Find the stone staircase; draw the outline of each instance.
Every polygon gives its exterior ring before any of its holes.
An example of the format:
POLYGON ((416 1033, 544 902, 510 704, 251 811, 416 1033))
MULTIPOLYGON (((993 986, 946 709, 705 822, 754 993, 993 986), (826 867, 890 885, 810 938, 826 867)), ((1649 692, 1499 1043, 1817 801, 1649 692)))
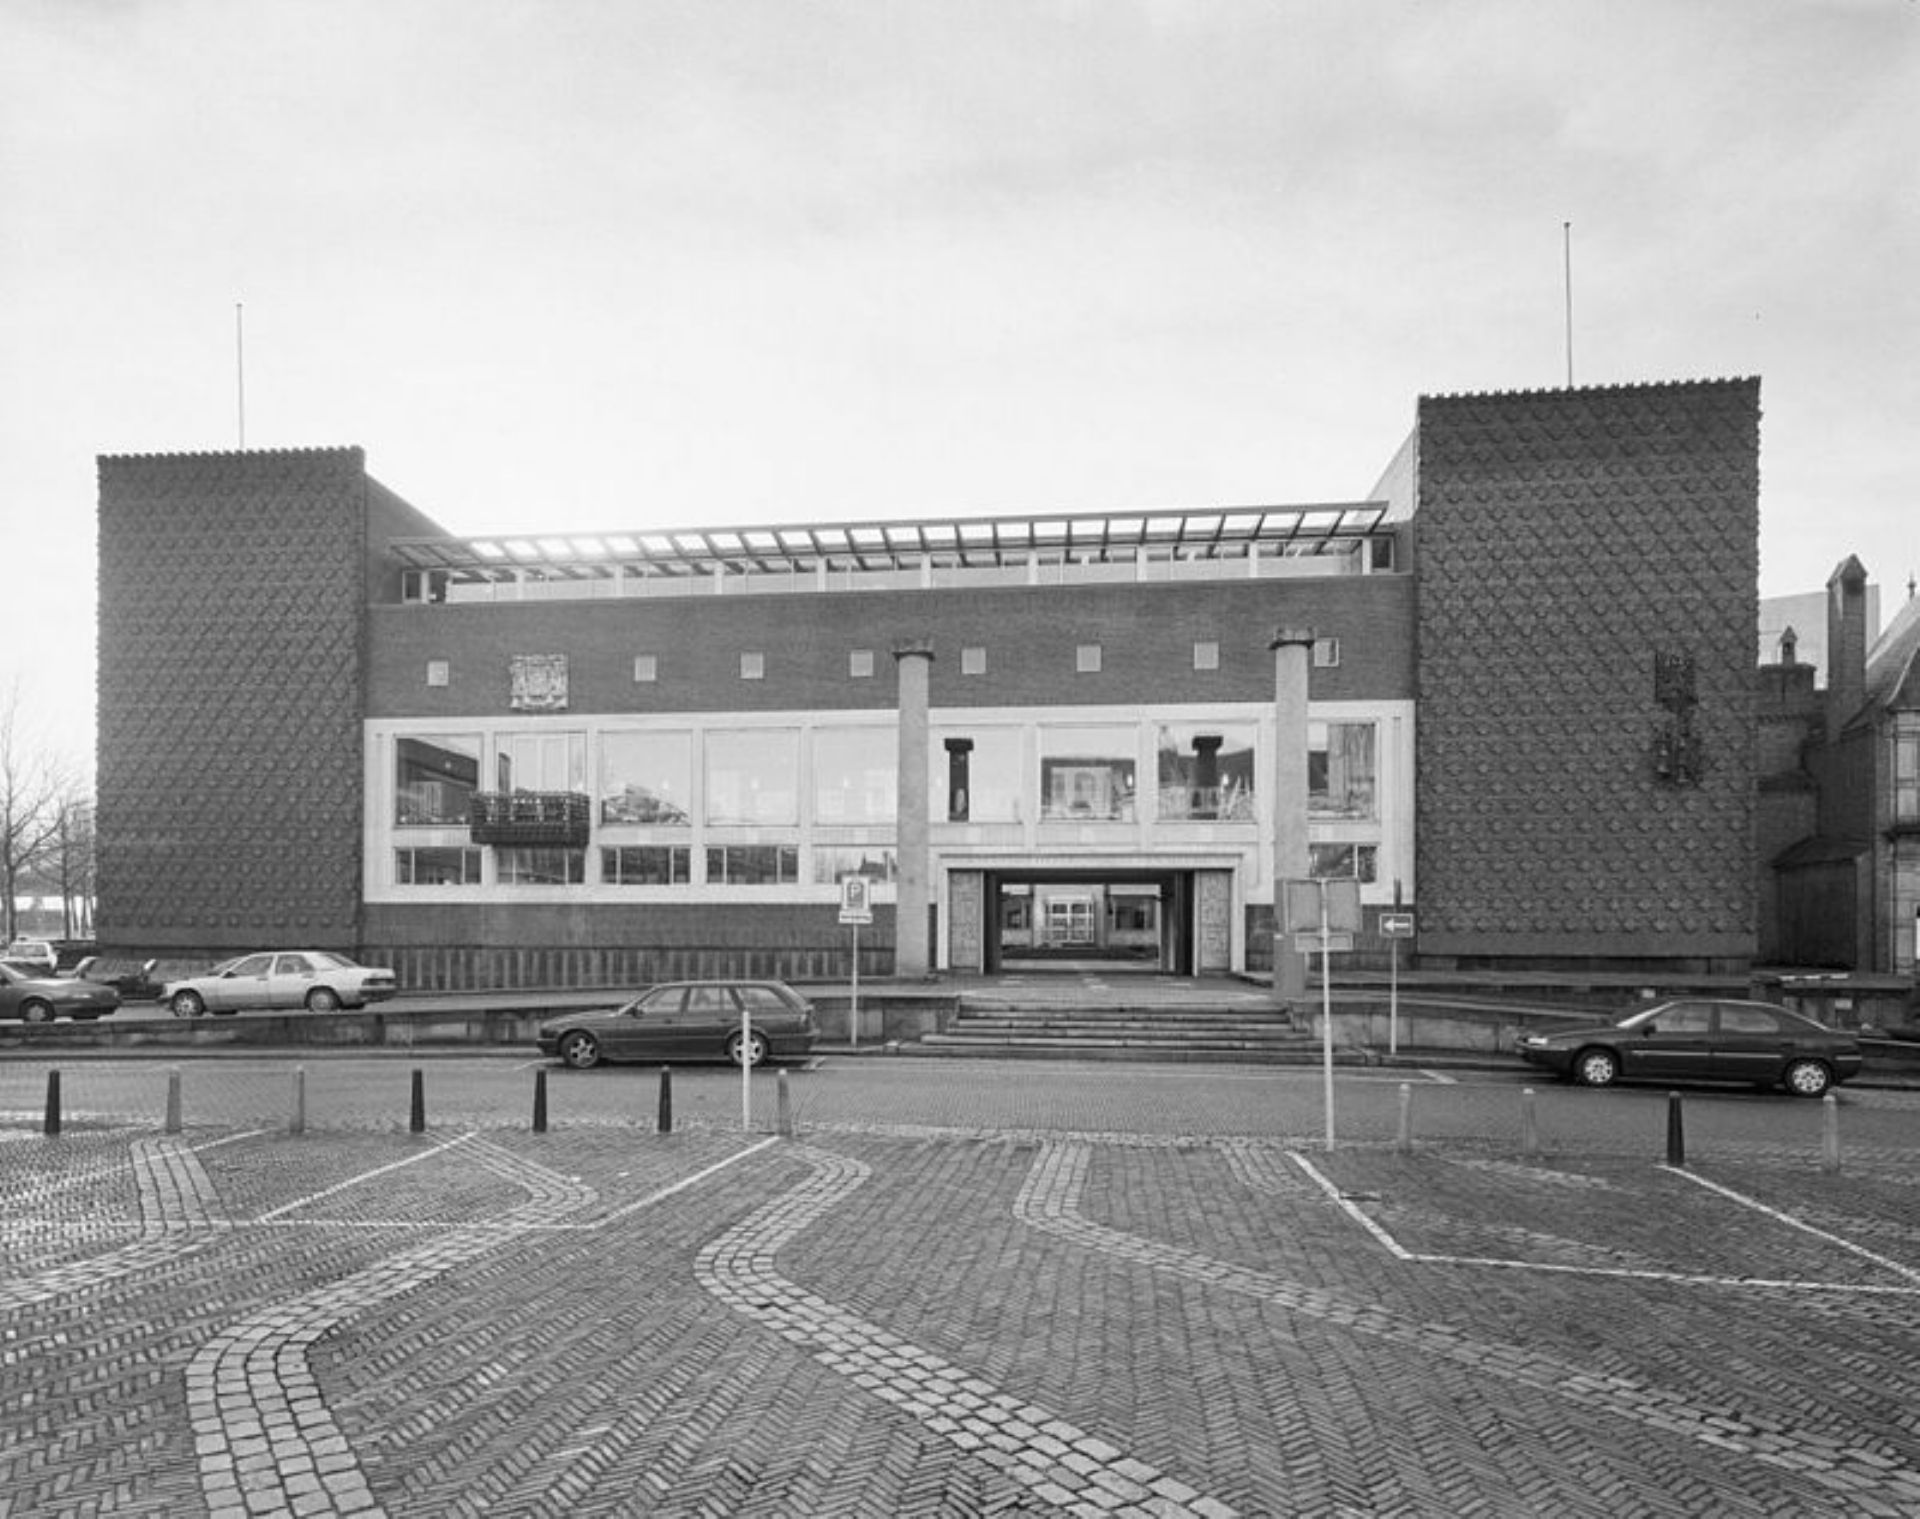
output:
POLYGON ((1321 1058, 1320 1036, 1293 1023, 1285 1013, 1273 1007, 1265 992, 1171 994, 1165 989, 1137 997, 1120 993, 1109 983, 1082 986, 1018 988, 1002 987, 963 995, 951 1027, 901 1047, 902 1055, 1233 1063, 1306 1064, 1321 1058))

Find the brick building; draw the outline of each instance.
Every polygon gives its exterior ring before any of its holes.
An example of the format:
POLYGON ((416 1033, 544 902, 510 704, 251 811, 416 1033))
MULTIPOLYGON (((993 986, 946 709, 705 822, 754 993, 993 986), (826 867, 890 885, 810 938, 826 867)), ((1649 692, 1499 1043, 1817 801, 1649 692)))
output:
POLYGON ((1761 797, 1759 955, 1770 963, 1911 976, 1920 966, 1915 947, 1920 941, 1920 600, 1910 596, 1881 636, 1871 638, 1875 615, 1866 568, 1850 556, 1829 577, 1825 598, 1826 683, 1820 687, 1814 666, 1800 658, 1797 632, 1787 629, 1772 661, 1760 667, 1757 709, 1761 736, 1761 797))
POLYGON ((1758 381, 1735 380, 1421 399, 1413 432, 1365 500, 1320 506, 583 534, 455 536, 376 483, 357 449, 124 457, 100 461, 100 940, 114 949, 185 956, 281 943, 335 946, 396 966, 407 984, 623 983, 678 973, 844 974, 849 934, 836 921, 845 878, 867 878, 877 915, 861 942, 867 970, 984 970, 1099 955, 1189 974, 1269 965, 1277 878, 1357 877, 1369 925, 1397 902, 1416 913, 1426 963, 1742 968, 1755 954, 1758 381))

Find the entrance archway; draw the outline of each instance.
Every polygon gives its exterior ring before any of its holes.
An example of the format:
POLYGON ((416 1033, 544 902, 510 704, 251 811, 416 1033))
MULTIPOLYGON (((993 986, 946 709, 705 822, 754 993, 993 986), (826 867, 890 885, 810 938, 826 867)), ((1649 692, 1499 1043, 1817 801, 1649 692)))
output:
POLYGON ((1109 971, 1131 970, 1187 975, 1194 972, 1193 871, 1084 868, 1024 868, 986 872, 983 878, 985 919, 982 949, 985 972, 1072 970, 1094 965, 1109 971))

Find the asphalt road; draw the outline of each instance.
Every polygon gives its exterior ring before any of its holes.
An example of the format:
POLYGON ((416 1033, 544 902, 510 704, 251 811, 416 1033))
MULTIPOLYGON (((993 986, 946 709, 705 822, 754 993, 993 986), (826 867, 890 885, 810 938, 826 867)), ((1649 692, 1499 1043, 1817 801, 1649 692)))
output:
POLYGON ((672 1132, 658 1133, 658 1069, 558 1070, 527 1054, 409 1061, 404 1055, 81 1061, 61 1070, 62 1134, 42 1134, 48 1061, 0 1061, 0 1514, 357 1514, 1902 1515, 1920 1513, 1920 1092, 1843 1089, 1831 1104, 1704 1089, 1681 1100, 1686 1165, 1665 1165, 1673 1110, 1665 1089, 1574 1090, 1514 1076, 1340 1072, 1329 1149, 1320 1072, 1308 1069, 831 1058, 747 1082, 724 1067, 674 1071, 672 1132), (548 1129, 530 1121, 543 1069, 548 1129), (180 1132, 166 1132, 176 1070, 180 1132))

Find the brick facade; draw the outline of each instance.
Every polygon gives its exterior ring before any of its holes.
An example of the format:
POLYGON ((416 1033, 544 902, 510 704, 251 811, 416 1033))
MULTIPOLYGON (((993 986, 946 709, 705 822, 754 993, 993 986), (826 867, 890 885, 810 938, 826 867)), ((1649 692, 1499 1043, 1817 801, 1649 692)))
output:
MULTIPOLYGON (((359 941, 364 613, 368 592, 369 486, 359 449, 103 458, 99 466, 98 932, 102 945, 207 951, 275 943, 353 949, 359 941)), ((423 520, 388 504, 387 521, 423 520)))
POLYGON ((1567 960, 1744 966, 1755 952, 1755 729, 1752 674, 1757 636, 1759 382, 1741 380, 1426 399, 1419 404, 1417 546, 1419 685, 1416 846, 1421 872, 1419 953, 1426 964, 1567 960), (1697 741, 1697 769, 1661 774, 1659 743, 1677 733, 1697 741), (1663 688, 1657 662, 1669 657, 1686 673, 1686 700, 1663 688))

